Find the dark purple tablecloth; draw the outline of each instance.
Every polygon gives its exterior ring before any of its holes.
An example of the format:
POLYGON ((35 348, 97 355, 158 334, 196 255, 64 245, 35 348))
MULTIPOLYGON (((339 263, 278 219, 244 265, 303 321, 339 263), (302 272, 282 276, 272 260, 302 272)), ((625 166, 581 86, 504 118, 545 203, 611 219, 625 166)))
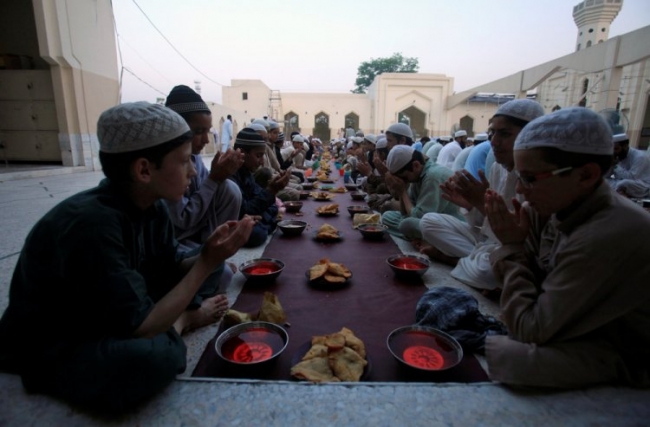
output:
MULTIPOLYGON (((262 286, 252 286, 247 283, 233 308, 245 312, 255 312, 260 308, 264 291, 270 291, 277 295, 288 317, 289 344, 285 351, 269 369, 262 372, 236 371, 219 359, 214 349, 214 339, 210 341, 193 374, 198 377, 249 378, 276 380, 289 380, 292 361, 301 346, 310 341, 312 336, 337 332, 344 326, 352 330, 366 345, 370 367, 366 381, 478 382, 488 380, 487 376, 473 356, 468 354, 457 367, 437 374, 423 375, 400 366, 387 349, 386 338, 396 328, 415 323, 415 305, 426 289, 421 280, 406 282, 396 279, 385 261, 390 255, 401 253, 389 235, 380 241, 366 241, 352 226, 352 219, 345 207, 364 203, 351 200, 349 193, 336 194, 331 202, 304 201, 302 216, 284 214, 285 219, 294 218, 304 220, 310 225, 300 237, 286 238, 278 231, 264 251, 264 256, 282 260, 287 265, 275 283, 262 286), (336 290, 326 290, 309 285, 305 272, 324 257, 347 266, 354 274, 347 286, 336 290), (317 228, 327 222, 342 232, 342 240, 335 243, 325 243, 314 240, 317 228), (315 210, 325 203, 339 203, 341 212, 335 217, 318 217, 315 210)), ((342 185, 342 180, 334 185, 342 185)))

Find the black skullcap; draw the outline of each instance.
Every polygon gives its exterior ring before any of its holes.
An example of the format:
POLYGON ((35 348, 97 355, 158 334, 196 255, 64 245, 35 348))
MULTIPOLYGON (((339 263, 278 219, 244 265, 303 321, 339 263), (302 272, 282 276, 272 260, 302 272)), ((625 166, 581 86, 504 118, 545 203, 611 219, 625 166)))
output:
POLYGON ((236 137, 235 144, 247 146, 264 146, 265 142, 264 138, 255 130, 251 128, 245 128, 238 132, 236 137))
POLYGON ((202 112, 211 114, 211 112, 206 104, 198 93, 197 93, 189 87, 184 85, 178 85, 173 88, 169 94, 164 105, 180 114, 187 113, 202 112))

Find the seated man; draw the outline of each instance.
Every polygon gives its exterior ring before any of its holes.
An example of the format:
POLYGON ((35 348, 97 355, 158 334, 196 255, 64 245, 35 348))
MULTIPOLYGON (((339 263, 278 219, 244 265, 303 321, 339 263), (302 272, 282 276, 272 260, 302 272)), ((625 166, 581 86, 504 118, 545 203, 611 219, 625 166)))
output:
POLYGON ((276 196, 288 183, 291 175, 288 170, 281 174, 277 174, 266 180, 267 184, 264 188, 255 181, 254 173, 264 165, 264 159, 266 151, 266 141, 258 132, 251 128, 245 128, 237 134, 234 147, 244 153, 244 163, 231 178, 239 187, 243 196, 242 201, 240 216, 250 215, 257 220, 250 236, 246 243, 245 247, 254 247, 262 245, 267 239, 269 234, 276 229, 278 209, 276 203, 276 196))
MULTIPOLYGON (((414 245, 419 251, 433 259, 454 266, 451 276, 472 287, 487 291, 498 290, 502 284, 495 278, 489 260, 489 254, 499 246, 485 217, 485 192, 488 187, 499 193, 511 208, 510 200, 515 196, 516 176, 513 171, 514 167, 513 147, 517 136, 530 121, 545 114, 542 106, 536 101, 525 99, 515 99, 501 105, 492 118, 491 131, 493 136, 490 143, 493 147, 496 159, 487 179, 483 171, 479 171, 479 179, 474 178, 466 169, 457 173, 442 187, 442 197, 461 207, 465 217, 465 223, 452 216, 436 213, 428 213, 423 216, 420 225, 424 242, 415 241, 414 245)), ((484 142, 474 148, 473 151, 488 143, 484 142)))
POLYGON ((560 110, 532 121, 519 135, 514 146, 515 169, 520 179, 516 190, 526 198, 525 205, 514 202, 515 212, 509 211, 500 195, 488 190, 485 207, 492 229, 502 245, 490 257, 495 273, 503 283, 501 317, 508 329, 508 336, 491 336, 486 339, 486 357, 490 377, 494 380, 514 385, 571 388, 607 383, 650 386, 650 268, 650 215, 638 206, 613 192, 603 178, 612 163, 613 147, 611 131, 606 121, 591 110, 578 107, 560 110))
POLYGON ((198 248, 217 226, 231 220, 238 220, 241 201, 241 193, 237 185, 227 178, 237 171, 243 162, 243 154, 229 149, 224 153, 216 152, 209 171, 205 166, 200 153, 208 142, 208 133, 212 123, 211 112, 199 94, 190 88, 182 85, 174 87, 168 96, 165 105, 180 114, 185 120, 193 133, 192 148, 192 162, 198 174, 191 179, 189 187, 180 201, 168 202, 171 217, 175 227, 175 235, 182 249, 189 250, 198 248))
POLYGON ((613 136, 614 146, 614 164, 610 175, 607 180, 611 187, 618 192, 632 198, 642 198, 650 196, 650 157, 646 156, 643 151, 629 147, 629 139, 626 134, 618 134, 613 136))
POLYGON ((419 223, 423 215, 430 212, 437 212, 447 214, 462 220, 457 205, 441 197, 441 185, 451 177, 453 171, 424 159, 423 154, 407 145, 396 145, 388 152, 387 165, 390 173, 386 175, 386 183, 392 193, 399 197, 400 211, 387 211, 382 214, 382 223, 387 226, 390 233, 409 240, 422 238, 419 223))
POLYGON ((236 252, 247 239, 254 224, 250 218, 224 223, 211 234, 196 257, 182 259, 179 255, 168 210, 161 199, 180 200, 195 172, 191 162, 191 132, 183 118, 173 111, 160 105, 139 102, 122 104, 101 113, 97 126, 101 162, 106 178, 95 188, 76 194, 57 205, 38 221, 27 238, 13 275, 10 291, 11 301, 0 322, 0 368, 20 375, 28 392, 48 394, 82 407, 116 414, 132 407, 163 389, 185 368, 187 350, 179 334, 188 328, 217 321, 228 306, 211 301, 200 310, 186 311, 195 293, 216 267, 236 252))
POLYGON ((454 162, 456 158, 465 147, 467 139, 467 132, 464 130, 460 130, 454 133, 454 140, 444 145, 437 156, 436 163, 449 168, 452 169, 454 162))

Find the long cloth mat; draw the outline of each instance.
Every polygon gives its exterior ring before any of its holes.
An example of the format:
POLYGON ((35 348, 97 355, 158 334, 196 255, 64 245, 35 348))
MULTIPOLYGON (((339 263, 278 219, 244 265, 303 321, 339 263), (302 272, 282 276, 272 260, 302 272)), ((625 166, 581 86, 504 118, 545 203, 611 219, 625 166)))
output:
POLYGON ((301 219, 310 224, 300 237, 287 238, 278 230, 266 248, 263 256, 279 259, 285 263, 285 269, 274 283, 261 286, 252 286, 247 282, 233 307, 235 310, 252 313, 259 310, 264 292, 269 291, 277 295, 287 315, 289 343, 286 349, 273 364, 262 371, 234 369, 219 358, 214 348, 216 336, 209 342, 192 375, 198 377, 241 378, 273 380, 291 380, 290 369, 313 336, 336 332, 345 326, 352 330, 366 345, 369 364, 362 381, 393 382, 411 381, 434 382, 481 382, 489 379, 473 355, 466 355, 459 365, 446 371, 426 375, 401 366, 390 353, 386 344, 387 336, 396 328, 414 323, 416 302, 427 289, 421 280, 407 282, 396 279, 385 260, 391 255, 402 253, 389 235, 380 241, 367 241, 352 227, 353 221, 346 208, 350 205, 364 205, 366 203, 353 201, 348 193, 335 194, 332 202, 320 202, 309 199, 303 201, 302 215, 284 214, 285 219, 301 219), (311 287, 304 273, 323 257, 345 264, 354 274, 346 287, 333 290, 311 287), (316 232, 323 223, 329 223, 342 232, 341 242, 323 243, 315 239, 316 232), (317 217, 316 209, 326 203, 340 204, 340 214, 334 217, 317 217))

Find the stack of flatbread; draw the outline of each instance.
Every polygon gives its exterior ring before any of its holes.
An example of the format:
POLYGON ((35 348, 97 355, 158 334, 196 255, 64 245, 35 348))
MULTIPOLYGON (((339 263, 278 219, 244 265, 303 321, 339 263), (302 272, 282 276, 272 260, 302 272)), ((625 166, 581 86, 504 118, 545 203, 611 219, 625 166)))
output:
POLYGON ((291 368, 291 375, 297 378, 311 381, 316 383, 325 382, 351 381, 356 382, 360 381, 367 363, 365 345, 350 329, 343 327, 340 331, 329 335, 317 336, 312 337, 311 347, 299 362, 291 368))
POLYGON ((344 282, 353 275, 347 267, 340 263, 333 263, 327 258, 323 258, 315 265, 309 269, 309 280, 312 281, 317 280, 321 278, 330 283, 346 283, 344 282))
POLYGON ((317 213, 322 215, 325 214, 338 214, 339 210, 339 205, 337 204, 328 204, 316 209, 317 213))

